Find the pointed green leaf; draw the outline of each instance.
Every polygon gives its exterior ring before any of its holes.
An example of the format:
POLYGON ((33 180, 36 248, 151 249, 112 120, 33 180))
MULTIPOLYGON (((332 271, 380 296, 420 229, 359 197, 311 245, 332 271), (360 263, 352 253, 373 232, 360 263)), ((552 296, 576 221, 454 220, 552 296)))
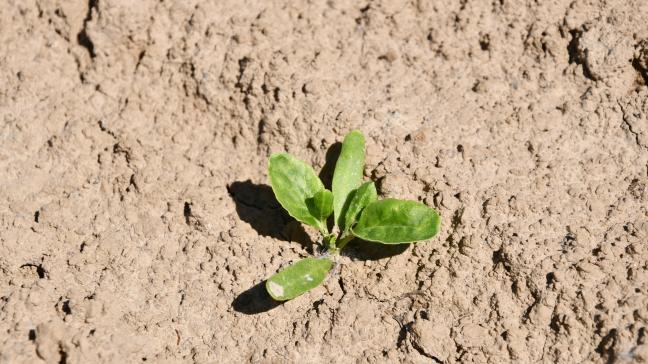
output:
POLYGON ((414 242, 428 239, 434 236, 439 230, 440 220, 436 211, 424 204, 418 202, 393 199, 386 199, 369 204, 362 212, 359 221, 352 229, 352 233, 361 239, 388 244, 394 244, 414 242))
POLYGON ((321 224, 319 219, 311 214, 306 201, 324 188, 323 184, 309 165, 287 153, 278 153, 271 156, 269 162, 269 176, 271 185, 274 193, 278 201, 289 214, 297 220, 309 225, 320 228, 321 224))
POLYGON ((266 281, 266 289, 272 298, 278 301, 283 301, 292 299, 316 287, 322 283, 333 266, 333 262, 326 258, 305 258, 289 266, 275 274, 266 281))
POLYGON ((307 205, 311 214, 312 215, 321 221, 325 223, 327 218, 330 216, 333 211, 333 196, 332 192, 326 189, 323 189, 315 194, 313 197, 306 200, 307 205))
POLYGON ((335 222, 338 226, 342 226, 343 215, 343 211, 349 195, 353 190, 359 187, 362 181, 364 167, 365 153, 365 141, 362 133, 356 130, 347 134, 343 142, 341 152, 337 161, 332 182, 332 190, 334 197, 334 214, 335 222))
POLYGON ((347 206, 345 209, 341 226, 346 233, 356 221, 361 211, 369 204, 377 200, 377 192, 373 182, 370 181, 365 183, 351 193, 349 199, 347 206))

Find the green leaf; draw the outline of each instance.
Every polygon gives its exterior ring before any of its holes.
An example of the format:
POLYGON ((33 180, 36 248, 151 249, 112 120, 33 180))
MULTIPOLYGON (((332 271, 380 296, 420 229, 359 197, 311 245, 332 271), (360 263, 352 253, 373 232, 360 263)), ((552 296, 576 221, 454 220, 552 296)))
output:
POLYGON ((292 299, 320 285, 325 279, 334 264, 331 260, 324 258, 305 258, 289 266, 275 274, 266 281, 266 289, 272 298, 278 301, 283 301, 292 299))
POLYGON ((358 130, 349 132, 345 137, 342 146, 341 152, 337 161, 332 182, 332 190, 334 197, 334 214, 335 222, 338 226, 342 226, 343 212, 346 203, 350 193, 354 190, 359 187, 362 181, 364 167, 365 153, 365 141, 362 133, 358 130))
POLYGON ((306 201, 324 188, 323 184, 309 165, 287 153, 278 153, 271 156, 269 162, 269 176, 271 185, 274 193, 278 201, 287 212, 297 220, 309 225, 320 228, 321 224, 319 219, 311 214, 306 201))
POLYGON ((356 222, 359 215, 364 208, 371 203, 377 200, 377 192, 373 182, 370 181, 363 184, 357 189, 350 194, 349 200, 343 216, 341 227, 342 227, 346 233, 353 225, 356 222))
POLYGON ((418 202, 393 199, 386 199, 369 204, 362 212, 358 223, 352 228, 352 232, 355 236, 365 240, 389 244, 406 243, 429 239, 439 231, 440 220, 436 211, 424 204, 418 202))
POLYGON ((333 211, 333 196, 332 192, 326 189, 323 189, 316 193, 313 197, 306 200, 306 203, 311 214, 312 215, 321 221, 325 223, 327 218, 330 216, 333 211))

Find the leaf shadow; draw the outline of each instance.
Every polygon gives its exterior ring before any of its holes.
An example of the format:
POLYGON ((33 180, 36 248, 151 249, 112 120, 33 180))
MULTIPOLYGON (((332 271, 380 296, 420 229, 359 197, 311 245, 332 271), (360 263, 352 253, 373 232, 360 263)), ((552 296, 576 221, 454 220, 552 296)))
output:
POLYGON ((303 246, 309 253, 313 253, 314 244, 313 243, 301 224, 289 215, 280 205, 276 199, 270 186, 263 184, 256 184, 248 180, 243 181, 235 181, 227 186, 230 195, 236 205, 236 209, 237 213, 242 220, 246 222, 256 231, 261 235, 270 237, 284 241, 292 242, 296 242, 303 246))
POLYGON ((327 189, 332 190, 332 180, 335 167, 340 154, 341 153, 342 143, 338 142, 334 142, 328 149, 325 158, 325 163, 320 172, 319 177, 327 189))
POLYGON ((356 238, 350 242, 344 250, 343 254, 357 260, 366 260, 375 261, 392 257, 404 253, 413 244, 384 244, 367 241, 356 238))
POLYGON ((236 311, 248 315, 253 315, 265 312, 280 306, 285 302, 276 301, 269 295, 265 288, 265 281, 262 281, 237 296, 232 303, 232 308, 236 311))

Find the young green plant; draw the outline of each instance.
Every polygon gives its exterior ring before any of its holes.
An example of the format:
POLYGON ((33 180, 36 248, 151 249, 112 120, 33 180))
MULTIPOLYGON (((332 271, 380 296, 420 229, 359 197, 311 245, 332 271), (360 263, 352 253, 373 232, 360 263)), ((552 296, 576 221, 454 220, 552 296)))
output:
POLYGON ((271 156, 269 162, 269 178, 274 193, 281 206, 295 219, 319 230, 322 235, 325 248, 329 254, 303 259, 287 267, 275 274, 266 281, 266 289, 273 299, 280 301, 290 300, 320 285, 326 278, 333 265, 332 257, 337 254, 354 238, 385 244, 397 244, 410 243, 430 239, 439 231, 440 220, 436 211, 420 202, 387 198, 379 201, 373 181, 363 182, 363 175, 365 155, 365 139, 360 131, 351 131, 344 139, 341 151, 335 167, 332 183, 332 191, 326 189, 311 167, 288 153, 276 153, 271 156), (332 214, 333 229, 329 230, 329 218, 332 214))

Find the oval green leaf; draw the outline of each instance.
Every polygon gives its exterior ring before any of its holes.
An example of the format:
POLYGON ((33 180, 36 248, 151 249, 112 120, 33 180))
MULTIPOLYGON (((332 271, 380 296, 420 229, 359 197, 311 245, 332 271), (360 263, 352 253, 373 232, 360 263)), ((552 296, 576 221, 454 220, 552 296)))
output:
POLYGON ((357 220, 362 210, 371 203, 377 201, 377 193, 374 182, 370 181, 363 184, 351 193, 347 206, 345 209, 341 226, 346 233, 349 230, 357 220))
POLYGON ((306 201, 324 188, 323 184, 309 165, 287 153, 278 153, 271 156, 269 162, 269 176, 271 185, 276 198, 285 210, 293 217, 299 221, 315 227, 320 228, 320 220, 311 214, 306 201))
POLYGON ((386 199, 369 204, 362 212, 358 223, 352 228, 352 232, 355 236, 365 240, 389 244, 407 243, 429 239, 438 233, 440 222, 440 218, 435 210, 419 202, 393 199, 386 199))
POLYGON ((312 215, 324 223, 333 211, 333 196, 332 192, 326 189, 323 189, 315 194, 312 198, 307 199, 306 201, 309 211, 312 215))
POLYGON ((325 279, 334 264, 331 260, 324 258, 306 258, 291 265, 280 271, 267 280, 265 285, 268 292, 273 299, 279 301, 283 301, 292 299, 320 285, 325 279))
POLYGON ((355 130, 349 133, 345 136, 340 154, 337 160, 332 182, 332 190, 334 197, 334 213, 335 223, 340 227, 343 219, 343 211, 350 193, 354 190, 359 187, 362 181, 365 157, 365 142, 363 134, 359 131, 355 130))

